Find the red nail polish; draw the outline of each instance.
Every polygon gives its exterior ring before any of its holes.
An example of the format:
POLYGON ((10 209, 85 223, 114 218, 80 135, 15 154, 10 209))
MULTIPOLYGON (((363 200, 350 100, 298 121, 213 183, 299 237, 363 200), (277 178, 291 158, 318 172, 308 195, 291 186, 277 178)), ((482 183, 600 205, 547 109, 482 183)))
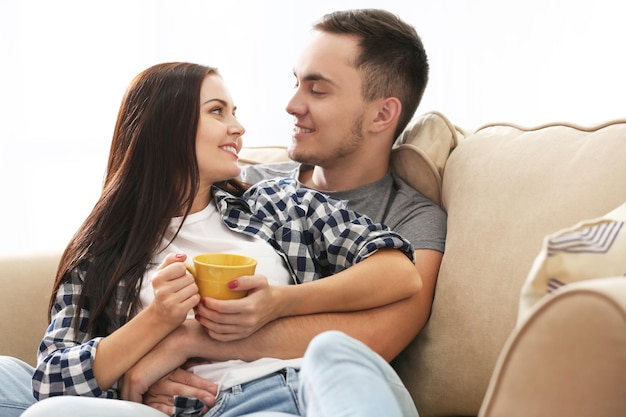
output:
POLYGON ((233 280, 229 282, 228 283, 228 287, 231 289, 236 289, 238 286, 238 282, 237 280, 233 280))

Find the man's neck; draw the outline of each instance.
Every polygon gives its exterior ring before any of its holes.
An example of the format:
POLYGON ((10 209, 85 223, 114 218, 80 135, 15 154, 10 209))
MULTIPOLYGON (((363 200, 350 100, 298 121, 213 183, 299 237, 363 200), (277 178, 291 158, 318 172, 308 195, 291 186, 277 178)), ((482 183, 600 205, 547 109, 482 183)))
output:
POLYGON ((377 166, 371 164, 361 167, 347 168, 349 167, 325 168, 316 165, 311 169, 300 170, 299 181, 307 187, 322 191, 335 192, 352 190, 375 182, 383 178, 387 173, 389 168, 389 164, 380 164, 377 166))

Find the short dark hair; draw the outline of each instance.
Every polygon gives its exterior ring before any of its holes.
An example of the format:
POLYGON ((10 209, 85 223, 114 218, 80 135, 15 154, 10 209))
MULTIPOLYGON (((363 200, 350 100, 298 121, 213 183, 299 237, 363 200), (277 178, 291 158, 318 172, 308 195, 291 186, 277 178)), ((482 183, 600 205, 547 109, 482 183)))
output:
POLYGON ((312 27, 318 31, 334 34, 357 35, 360 39, 359 45, 361 52, 354 64, 364 74, 363 95, 366 100, 373 100, 386 97, 396 97, 402 102, 402 108, 395 134, 395 138, 402 132, 412 118, 421 100, 428 81, 429 64, 423 44, 414 27, 388 11, 380 9, 352 9, 354 10, 337 11, 326 15, 312 27))

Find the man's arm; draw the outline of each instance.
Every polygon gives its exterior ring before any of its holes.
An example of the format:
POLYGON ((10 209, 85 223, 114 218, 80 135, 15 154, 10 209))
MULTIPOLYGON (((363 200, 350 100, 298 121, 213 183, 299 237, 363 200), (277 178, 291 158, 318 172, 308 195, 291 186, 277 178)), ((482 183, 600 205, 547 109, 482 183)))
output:
MULTIPOLYGON (((342 313, 327 313, 287 317, 272 321, 256 332, 246 338, 227 342, 220 342, 212 339, 206 335, 199 324, 195 322, 186 323, 187 329, 173 334, 172 338, 182 337, 184 340, 171 340, 171 349, 177 349, 181 362, 191 357, 203 357, 214 360, 240 359, 250 361, 265 357, 288 359, 302 356, 312 338, 325 330, 340 330, 363 342, 389 361, 398 355, 419 332, 426 322, 430 313, 437 275, 442 256, 440 252, 429 250, 416 250, 416 266, 422 277, 423 287, 415 296, 380 307, 365 310, 342 313)), ((168 349, 168 343, 164 343, 163 349, 168 349)))
POLYGON ((243 277, 237 280, 237 289, 248 290, 248 295, 238 300, 217 300, 205 297, 196 308, 196 318, 212 339, 225 342, 246 338, 276 319, 291 316, 302 316, 323 313, 360 311, 393 303, 416 294, 422 287, 421 276, 412 261, 401 251, 390 248, 381 248, 365 259, 331 276, 298 285, 269 285, 266 278, 257 276, 243 277))
POLYGON ((388 361, 398 355, 419 332, 427 321, 432 303, 437 275, 442 257, 440 252, 432 250, 415 250, 416 267, 422 278, 423 287, 417 294, 407 299, 380 307, 366 310, 343 313, 328 313, 288 317, 273 321, 245 339, 229 342, 218 342, 200 334, 196 334, 193 340, 184 344, 191 350, 187 353, 191 357, 208 357, 215 360, 240 359, 250 361, 263 357, 292 358, 302 356, 311 339, 316 335, 326 330, 340 330, 364 342, 388 361))
MULTIPOLYGON (((396 357, 420 331, 427 321, 432 303, 437 276, 442 257, 440 252, 432 250, 419 250, 415 252, 416 267, 422 278, 423 288, 414 296, 397 302, 373 309, 343 313, 328 313, 300 316, 290 316, 273 321, 249 337, 229 342, 219 342, 212 339, 206 334, 203 327, 196 320, 189 320, 160 343, 134 367, 127 373, 122 391, 123 398, 141 402, 141 396, 158 380, 185 362, 189 358, 202 357, 218 361, 222 360, 237 359, 250 361, 264 357, 273 357, 285 359, 302 357, 310 341, 314 336, 326 330, 340 330, 362 341, 388 361, 396 357)), ((162 385, 158 388, 163 392, 169 389, 162 385)))

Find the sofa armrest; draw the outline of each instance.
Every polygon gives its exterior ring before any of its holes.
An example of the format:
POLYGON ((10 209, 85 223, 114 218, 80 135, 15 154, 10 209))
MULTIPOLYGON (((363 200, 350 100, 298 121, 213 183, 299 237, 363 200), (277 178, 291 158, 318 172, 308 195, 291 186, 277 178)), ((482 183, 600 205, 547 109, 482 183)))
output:
POLYGON ((517 417, 566 415, 570 417, 597 415, 608 417, 623 416, 626 409, 626 315, 626 279, 622 277, 612 277, 579 282, 571 284, 538 302, 528 318, 513 331, 499 357, 479 414, 482 417, 517 417))
POLYGON ((0 355, 6 355, 16 357, 32 365, 36 364, 36 354, 38 346, 47 326, 47 314, 50 295, 60 257, 57 253, 5 256, 0 256, 0 327, 1 331, 0 344, 0 355))

